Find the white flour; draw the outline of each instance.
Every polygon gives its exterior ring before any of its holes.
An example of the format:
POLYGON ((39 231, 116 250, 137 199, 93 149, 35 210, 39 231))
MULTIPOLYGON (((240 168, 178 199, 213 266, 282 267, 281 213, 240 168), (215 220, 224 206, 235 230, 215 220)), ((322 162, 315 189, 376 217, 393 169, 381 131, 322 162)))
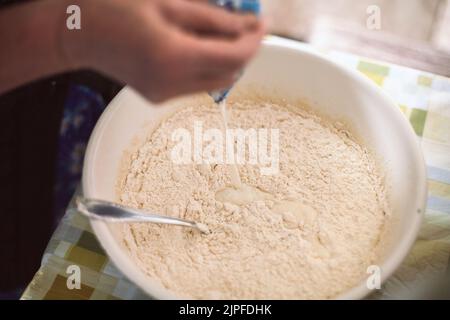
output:
POLYGON ((169 157, 172 148, 171 133, 181 127, 191 130, 193 121, 201 120, 206 127, 221 128, 221 113, 214 104, 184 109, 161 124, 131 158, 126 176, 119 186, 118 192, 121 203, 163 214, 193 220, 206 225, 211 232, 206 235, 186 228, 145 224, 123 224, 123 241, 130 254, 144 272, 180 297, 208 299, 282 299, 331 298, 357 284, 367 276, 366 270, 379 256, 379 240, 389 209, 385 196, 383 180, 373 157, 351 137, 349 133, 306 111, 293 112, 274 104, 246 101, 232 104, 229 111, 230 126, 244 128, 278 128, 280 132, 280 174, 273 176, 261 176, 258 167, 249 165, 238 166, 244 189, 237 191, 230 187, 230 171, 227 165, 174 165, 169 157))

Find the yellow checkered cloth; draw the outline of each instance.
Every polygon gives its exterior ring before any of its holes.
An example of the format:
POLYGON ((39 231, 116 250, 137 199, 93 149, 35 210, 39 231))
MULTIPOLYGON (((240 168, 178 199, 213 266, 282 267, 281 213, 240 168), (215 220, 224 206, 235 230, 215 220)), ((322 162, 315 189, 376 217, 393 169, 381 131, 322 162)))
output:
MULTIPOLYGON (((389 64, 372 61, 342 52, 326 52, 331 59, 348 67, 358 70, 371 79, 390 95, 397 103, 413 127, 422 146, 428 167, 428 177, 429 195, 425 221, 416 244, 398 271, 382 287, 372 298, 406 298, 418 288, 440 276, 450 273, 450 79, 423 72, 389 64)), ((42 265, 23 294, 22 299, 144 299, 151 298, 123 276, 110 261, 101 247, 91 229, 88 220, 77 212, 72 201, 67 210, 66 214, 51 239, 42 260, 42 265), (71 265, 78 265, 81 270, 81 289, 69 290, 66 283, 68 278, 67 267, 71 265)), ((278 38, 280 42, 313 50, 307 45, 278 38)))

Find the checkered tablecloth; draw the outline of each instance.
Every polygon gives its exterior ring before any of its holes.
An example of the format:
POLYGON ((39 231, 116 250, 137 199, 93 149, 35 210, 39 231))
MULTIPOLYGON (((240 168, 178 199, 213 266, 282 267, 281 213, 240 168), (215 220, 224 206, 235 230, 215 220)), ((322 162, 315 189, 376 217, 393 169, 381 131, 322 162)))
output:
MULTIPOLYGON (((426 282, 450 272, 450 79, 423 72, 389 64, 372 61, 341 52, 326 52, 330 58, 350 68, 358 70, 371 79, 395 100, 414 129, 421 144, 427 162, 429 194, 425 220, 419 237, 408 257, 396 273, 386 282, 381 290, 374 295, 375 298, 402 298, 426 282)), ((96 239, 86 218, 77 212, 72 200, 63 219, 51 239, 42 260, 42 265, 23 294, 22 299, 144 299, 150 298, 121 274, 110 261, 96 239), (79 266, 81 273, 81 289, 69 290, 67 286, 67 268, 72 265, 79 266)), ((296 45, 313 50, 304 44, 289 42, 289 45, 296 45)), ((287 40, 277 39, 287 44, 287 40)))

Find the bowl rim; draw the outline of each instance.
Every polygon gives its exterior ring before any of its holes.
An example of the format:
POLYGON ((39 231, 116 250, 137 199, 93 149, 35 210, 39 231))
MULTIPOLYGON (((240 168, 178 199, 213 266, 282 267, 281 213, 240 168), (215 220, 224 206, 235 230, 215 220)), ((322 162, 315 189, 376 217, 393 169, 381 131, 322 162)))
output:
MULTIPOLYGON (((273 38, 263 40, 263 48, 272 48, 290 51, 299 54, 306 55, 315 59, 320 63, 327 64, 341 72, 353 80, 358 82, 368 90, 378 94, 385 104, 379 105, 394 118, 399 130, 403 131, 406 142, 410 144, 413 155, 413 162, 417 164, 417 197, 414 201, 417 213, 413 215, 410 229, 403 236, 403 240, 393 247, 392 251, 385 257, 384 262, 380 266, 382 271, 381 276, 381 283, 383 283, 391 276, 404 260, 415 242, 423 220, 427 198, 427 178, 426 167, 423 154, 420 148, 416 135, 411 126, 391 97, 369 79, 357 71, 344 66, 321 53, 305 47, 292 40, 273 38)), ((109 258, 120 271, 137 286, 142 289, 152 297, 160 299, 180 299, 144 274, 123 250, 116 241, 105 222, 94 220, 90 220, 93 231, 109 258)), ((101 139, 105 128, 119 106, 121 101, 126 98, 127 94, 131 89, 127 86, 111 101, 99 119, 91 135, 86 150, 82 174, 82 186, 83 194, 87 197, 93 197, 92 185, 94 160, 98 151, 98 143, 101 139)), ((363 298, 377 289, 369 289, 364 280, 360 284, 347 291, 342 293, 334 298, 342 300, 363 298)))

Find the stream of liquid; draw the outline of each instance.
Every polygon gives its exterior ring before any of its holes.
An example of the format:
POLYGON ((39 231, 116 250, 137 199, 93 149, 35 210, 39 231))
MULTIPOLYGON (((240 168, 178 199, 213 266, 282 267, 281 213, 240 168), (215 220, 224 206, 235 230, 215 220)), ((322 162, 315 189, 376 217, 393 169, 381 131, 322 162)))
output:
MULTIPOLYGON (((305 206, 302 202, 294 200, 289 200, 277 201, 274 196, 257 188, 243 184, 241 180, 238 168, 236 163, 228 165, 232 185, 216 193, 216 200, 223 202, 228 202, 239 206, 248 204, 255 201, 259 201, 270 200, 274 201, 273 211, 279 214, 282 214, 284 219, 288 221, 289 226, 296 227, 300 221, 310 221, 314 220, 316 213, 312 209, 305 206)), ((222 117, 222 123, 226 134, 229 122, 228 116, 226 98, 219 105, 222 117)))
MULTIPOLYGON (((228 165, 232 185, 236 188, 241 188, 242 184, 238 168, 236 163, 233 163, 228 165)), ((226 99, 225 99, 219 103, 219 107, 222 115, 222 122, 225 133, 225 137, 228 129, 228 119, 227 106, 226 99)))

